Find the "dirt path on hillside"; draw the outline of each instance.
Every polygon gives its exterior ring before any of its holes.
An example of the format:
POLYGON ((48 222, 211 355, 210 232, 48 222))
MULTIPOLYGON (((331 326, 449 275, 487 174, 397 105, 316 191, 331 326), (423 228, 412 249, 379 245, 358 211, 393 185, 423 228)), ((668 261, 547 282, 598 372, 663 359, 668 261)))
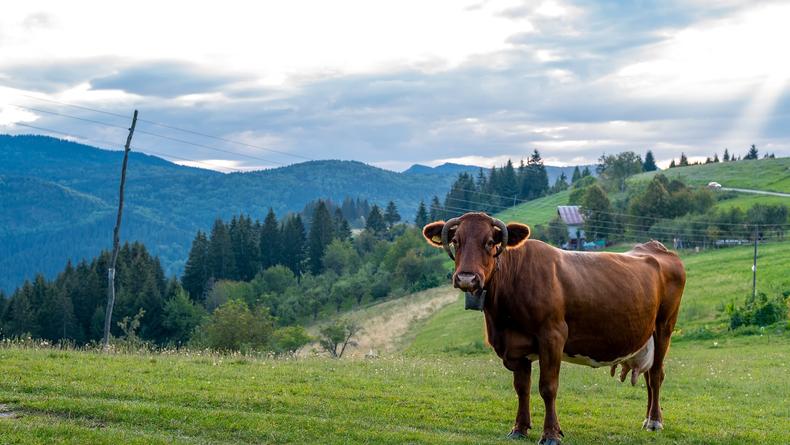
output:
MULTIPOLYGON (((442 308, 458 300, 458 291, 450 287, 440 287, 413 294, 348 313, 345 317, 353 318, 361 324, 362 330, 356 337, 356 346, 347 348, 344 356, 360 358, 368 354, 379 355, 388 355, 398 350, 402 346, 402 340, 412 326, 418 322, 426 319, 442 308)), ((320 348, 316 342, 301 349, 297 355, 306 356, 319 353, 320 348)), ((318 325, 308 329, 312 335, 317 335, 322 325, 318 325)))

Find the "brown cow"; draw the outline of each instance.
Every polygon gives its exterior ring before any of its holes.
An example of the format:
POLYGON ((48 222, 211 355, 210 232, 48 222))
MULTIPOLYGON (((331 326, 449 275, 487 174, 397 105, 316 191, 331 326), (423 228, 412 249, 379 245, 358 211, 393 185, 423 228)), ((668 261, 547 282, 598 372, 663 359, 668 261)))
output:
POLYGON ((430 244, 444 248, 455 261, 454 286, 467 292, 467 301, 477 302, 484 313, 487 339, 507 369, 514 373, 514 387, 518 397, 518 410, 510 438, 524 438, 531 426, 529 407, 531 363, 538 360, 540 369, 539 392, 545 403, 545 419, 540 444, 559 444, 562 433, 557 417, 555 403, 562 361, 595 367, 606 366, 622 366, 621 381, 630 370, 632 384, 644 372, 648 396, 647 410, 643 428, 650 430, 663 429, 659 394, 664 375, 663 364, 677 316, 685 283, 685 269, 679 258, 655 240, 642 244, 623 254, 562 251, 540 241, 527 240, 531 232, 528 226, 516 223, 506 224, 483 213, 468 213, 458 218, 430 223, 424 227, 423 234, 430 244))

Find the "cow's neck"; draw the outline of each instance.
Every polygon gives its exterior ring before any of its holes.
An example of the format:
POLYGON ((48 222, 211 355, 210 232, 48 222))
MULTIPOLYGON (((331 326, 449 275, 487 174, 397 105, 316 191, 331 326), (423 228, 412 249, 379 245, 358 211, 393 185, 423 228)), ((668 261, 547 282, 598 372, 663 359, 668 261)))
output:
POLYGON ((516 250, 509 250, 502 253, 498 258, 497 265, 485 287, 486 293, 486 301, 484 310, 488 312, 495 317, 504 309, 508 307, 508 299, 513 290, 516 285, 516 280, 519 275, 519 271, 514 270, 523 262, 524 249, 528 246, 524 246, 516 250))

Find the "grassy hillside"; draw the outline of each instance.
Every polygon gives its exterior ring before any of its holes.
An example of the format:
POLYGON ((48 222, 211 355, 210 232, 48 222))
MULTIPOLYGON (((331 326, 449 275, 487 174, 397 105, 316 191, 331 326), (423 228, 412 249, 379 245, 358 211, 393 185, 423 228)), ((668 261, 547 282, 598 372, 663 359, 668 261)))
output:
MULTIPOLYGON (((659 172, 671 179, 679 179, 690 185, 706 185, 712 181, 718 182, 725 187, 741 188, 790 193, 790 158, 780 158, 776 159, 763 159, 751 161, 742 161, 722 163, 717 163, 668 169, 659 172)), ((648 172, 629 178, 629 182, 641 182, 649 180, 656 172, 648 172)))
POLYGON ((558 205, 567 205, 570 193, 570 189, 554 194, 550 195, 527 202, 498 213, 496 217, 506 222, 513 221, 522 222, 530 225, 545 224, 549 222, 556 214, 558 205))
MULTIPOLYGON (((709 250, 697 254, 686 252, 681 255, 687 270, 687 284, 677 325, 678 329, 688 331, 715 322, 720 316, 719 308, 732 300, 741 301, 751 293, 752 276, 751 269, 753 251, 751 245, 717 250, 709 250)), ((429 319, 408 348, 407 353, 416 355, 453 353, 462 354, 471 354, 488 351, 483 346, 483 323, 480 313, 473 311, 464 311, 460 296, 458 303, 447 306, 429 319)), ((765 244, 759 247, 758 270, 758 290, 772 296, 790 289, 790 275, 787 270, 790 259, 790 242, 765 244)))
MULTIPOLYGON (((91 444, 208 444, 359 443, 382 444, 422 443, 439 444, 484 444, 513 443, 503 438, 512 424, 516 404, 510 373, 490 354, 484 357, 390 358, 371 360, 283 359, 172 355, 107 355, 84 352, 0 348, 0 444, 91 444)), ((790 437, 785 421, 790 415, 790 387, 784 383, 790 369, 790 338, 751 337, 724 340, 718 343, 681 343, 673 346, 667 364, 667 376, 662 391, 666 430, 657 434, 640 431, 647 391, 641 381, 635 388, 610 378, 607 370, 563 365, 558 406, 566 442, 574 444, 787 444, 790 437)), ((537 390, 537 378, 533 378, 532 421, 539 427, 544 411, 537 390)), ((540 431, 531 432, 527 444, 536 442, 540 431)))

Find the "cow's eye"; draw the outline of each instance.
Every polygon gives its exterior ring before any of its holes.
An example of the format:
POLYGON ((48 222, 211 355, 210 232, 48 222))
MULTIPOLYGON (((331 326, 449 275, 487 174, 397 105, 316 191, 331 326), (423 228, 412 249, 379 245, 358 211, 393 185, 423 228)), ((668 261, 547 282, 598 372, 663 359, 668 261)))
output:
POLYGON ((494 241, 491 239, 489 239, 486 243, 486 247, 489 249, 491 249, 494 245, 494 241))

